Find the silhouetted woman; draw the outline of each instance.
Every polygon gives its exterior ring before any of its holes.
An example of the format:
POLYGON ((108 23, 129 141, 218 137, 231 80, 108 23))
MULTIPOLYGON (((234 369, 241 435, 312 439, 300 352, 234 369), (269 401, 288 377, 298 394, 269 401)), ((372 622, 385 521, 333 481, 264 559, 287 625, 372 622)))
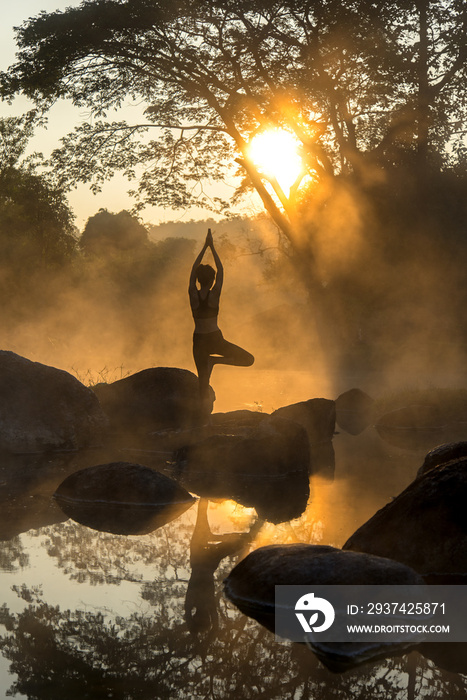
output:
POLYGON ((225 340, 217 324, 220 296, 223 283, 223 266, 215 249, 212 234, 209 228, 205 242, 192 267, 189 284, 189 298, 195 324, 193 339, 193 354, 199 378, 200 394, 203 401, 208 398, 210 376, 214 365, 219 364, 242 366, 251 366, 254 361, 253 355, 236 345, 225 340), (216 267, 216 271, 209 265, 200 264, 208 247, 211 249, 216 267))

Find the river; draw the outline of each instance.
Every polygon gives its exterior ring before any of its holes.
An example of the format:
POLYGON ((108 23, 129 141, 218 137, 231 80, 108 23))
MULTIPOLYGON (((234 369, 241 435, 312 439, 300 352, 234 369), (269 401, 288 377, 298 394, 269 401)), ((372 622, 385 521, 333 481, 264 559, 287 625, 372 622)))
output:
MULTIPOLYGON (((335 464, 310 477, 310 502, 300 517, 285 523, 258 522, 255 510, 229 499, 199 500, 175 520, 146 535, 116 535, 95 530, 66 518, 51 495, 66 475, 104 459, 97 449, 79 454, 4 456, 0 470, 0 571, 3 600, 0 621, 0 695, 33 700, 75 700, 110 698, 125 700, 243 698, 323 700, 357 698, 411 700, 415 698, 467 698, 467 679, 460 674, 445 671, 416 652, 403 657, 383 660, 345 673, 331 673, 302 645, 276 641, 272 634, 242 613, 223 595, 222 582, 237 561, 249 551, 264 544, 302 542, 341 546, 354 530, 412 481, 428 447, 410 451, 385 443, 371 425, 356 437, 339 430, 333 441, 335 464)), ((256 408, 275 409, 287 382, 290 401, 309 391, 330 398, 331 386, 305 385, 298 375, 296 387, 290 393, 290 379, 280 379, 252 401, 256 408)), ((219 410, 242 407, 240 397, 230 396, 230 404, 218 402, 219 410)))

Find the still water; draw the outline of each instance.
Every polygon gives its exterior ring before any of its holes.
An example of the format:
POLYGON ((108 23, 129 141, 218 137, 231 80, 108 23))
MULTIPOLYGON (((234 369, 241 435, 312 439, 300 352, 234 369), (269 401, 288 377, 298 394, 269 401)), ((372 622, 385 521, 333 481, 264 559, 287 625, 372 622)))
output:
POLYGON ((0 613, 0 697, 58 700, 115 698, 125 700, 232 698, 294 699, 373 698, 396 699, 467 697, 467 677, 443 670, 416 652, 404 657, 380 661, 340 675, 328 672, 305 646, 276 641, 273 635, 256 622, 244 616, 223 595, 221 583, 238 560, 251 550, 265 544, 303 542, 341 546, 351 533, 412 480, 430 444, 409 451, 384 442, 371 426, 357 437, 340 432, 334 437, 335 467, 327 460, 324 470, 311 477, 310 498, 305 512, 293 521, 277 524, 258 520, 255 510, 229 499, 199 500, 175 520, 144 536, 115 535, 94 530, 67 519, 51 496, 63 479, 75 470, 117 458, 155 466, 149 454, 125 452, 110 455, 91 450, 79 455, 65 454, 45 458, 35 455, 4 457, 0 468, 0 572, 3 603, 0 613))

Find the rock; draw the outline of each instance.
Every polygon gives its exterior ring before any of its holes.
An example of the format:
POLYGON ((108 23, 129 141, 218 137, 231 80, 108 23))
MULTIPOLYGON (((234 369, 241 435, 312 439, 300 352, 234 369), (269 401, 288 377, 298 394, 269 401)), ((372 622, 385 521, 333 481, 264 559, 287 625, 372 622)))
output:
POLYGON ((442 423, 438 407, 430 405, 421 405, 416 404, 394 410, 381 416, 378 420, 376 425, 388 428, 393 428, 410 429, 414 430, 419 429, 430 429, 439 427, 442 423))
POLYGON ((453 460, 456 460, 460 458, 467 457, 467 441, 459 441, 461 442, 450 443, 446 443, 438 446, 429 452, 426 456, 423 464, 417 473, 417 476, 421 476, 432 469, 453 460))
POLYGON ((173 480, 162 474, 139 464, 123 462, 115 462, 83 469, 68 476, 57 489, 54 495, 62 510, 70 517, 82 524, 97 530, 119 534, 146 534, 171 521, 190 507, 196 500, 183 488, 173 480))
POLYGON ((390 444, 405 449, 414 450, 425 449, 436 440, 442 437, 447 427, 442 420, 437 406, 415 404, 392 411, 380 417, 375 427, 380 437, 390 444))
POLYGON ((301 426, 291 421, 271 416, 265 419, 254 429, 249 431, 246 437, 241 435, 213 435, 202 441, 178 451, 176 459, 185 469, 189 468, 194 471, 220 471, 223 476, 234 473, 240 474, 264 476, 278 476, 295 471, 302 471, 307 467, 309 459, 309 447, 306 432, 301 426))
MULTIPOLYGON (((165 459, 169 460, 172 454, 183 448, 200 442, 207 438, 217 435, 227 435, 248 436, 254 428, 258 426, 261 421, 268 417, 269 414, 242 410, 225 413, 213 413, 210 420, 206 425, 186 428, 165 428, 146 434, 142 442, 140 435, 137 443, 139 449, 144 445, 145 451, 165 453, 165 459)), ((125 449, 130 449, 125 445, 125 449)))
POLYGON ((359 435, 365 428, 369 426, 373 419, 374 409, 374 400, 369 395, 357 388, 354 388, 339 395, 335 402, 336 406, 336 421, 338 426, 347 433, 354 435, 359 435))
POLYGON ((322 398, 315 398, 279 408, 271 414, 273 417, 282 418, 295 422, 304 427, 307 432, 309 440, 311 445, 322 442, 330 442, 334 436, 335 426, 336 414, 334 401, 322 398))
POLYGON ((146 369, 110 384, 95 385, 94 390, 105 412, 109 416, 112 429, 118 432, 145 433, 166 428, 186 428, 204 423, 211 411, 214 400, 214 392, 210 389, 211 401, 208 407, 203 408, 199 395, 198 377, 193 373, 183 369, 167 367, 159 367, 146 369))
POLYGON ((50 450, 75 450, 88 446, 98 440, 107 427, 107 420, 94 393, 65 371, 34 362, 8 351, 0 351, 0 449, 14 453, 35 452, 42 452, 50 450))
POLYGON ((212 413, 210 423, 212 428, 219 432, 230 432, 236 434, 244 434, 252 429, 257 427, 269 414, 257 411, 243 410, 237 410, 223 413, 212 413))
MULTIPOLYGON (((352 552, 345 552, 329 546, 298 544, 288 545, 269 545, 253 551, 235 567, 224 582, 226 595, 241 611, 257 620, 271 631, 275 629, 275 585, 423 585, 423 579, 408 567, 394 561, 374 556, 352 552)), ((404 653, 411 643, 332 643, 316 642, 316 638, 306 641, 323 664, 333 671, 343 671, 374 659, 404 653)))
POLYGON ((310 585, 314 584, 333 585, 387 585, 423 584, 423 578, 409 567, 389 559, 362 553, 344 551, 328 545, 291 544, 287 545, 273 544, 254 550, 234 568, 225 581, 225 592, 238 606, 242 600, 244 605, 274 612, 275 585, 310 585))
POLYGON ((306 508, 309 495, 309 482, 308 475, 309 453, 308 439, 305 430, 296 423, 273 417, 267 417, 245 437, 241 435, 214 435, 196 444, 187 446, 176 453, 175 458, 182 483, 200 496, 214 498, 231 498, 248 507, 255 507, 259 517, 278 523, 299 517, 306 508))
POLYGON ((433 469, 414 481, 398 496, 380 510, 354 533, 344 545, 343 549, 368 553, 391 558, 406 564, 422 574, 432 578, 467 574, 467 457, 433 469))

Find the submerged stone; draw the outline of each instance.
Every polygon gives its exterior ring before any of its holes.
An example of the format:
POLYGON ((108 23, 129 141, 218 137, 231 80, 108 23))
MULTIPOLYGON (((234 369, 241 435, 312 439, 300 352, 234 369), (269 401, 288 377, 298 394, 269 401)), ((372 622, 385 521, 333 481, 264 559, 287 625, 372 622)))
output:
POLYGON ((424 405, 414 404, 409 406, 397 409, 385 414, 378 419, 377 426, 389 428, 399 428, 416 430, 417 429, 431 429, 441 427, 442 423, 438 407, 431 405, 424 405))
POLYGON ((447 427, 441 417, 437 406, 415 404, 392 411, 380 417, 375 426, 380 437, 390 444, 403 449, 413 450, 426 449, 436 441, 443 437, 447 427))
POLYGON ((414 481, 396 498, 381 509, 352 535, 344 545, 343 549, 368 553, 391 558, 408 565, 425 576, 467 575, 467 457, 432 469, 414 481))
POLYGON ((94 393, 66 371, 34 362, 9 351, 0 351, 0 450, 16 453, 41 452, 56 450, 77 450, 100 440, 103 432, 107 427, 107 420, 94 393))
MULTIPOLYGON (((269 545, 253 551, 235 567, 224 582, 226 595, 242 612, 258 621, 271 631, 275 630, 275 585, 423 585, 423 578, 406 565, 385 558, 354 552, 346 552, 330 546, 298 544, 286 545, 269 545)), ((380 642, 370 643, 323 643, 315 640, 306 642, 323 664, 333 671, 343 671, 378 658, 405 653, 414 644, 406 642, 400 644, 380 642)))
POLYGON ((144 534, 149 533, 176 518, 191 506, 197 500, 175 481, 160 473, 142 465, 124 462, 115 462, 83 469, 68 476, 57 489, 54 496, 65 514, 80 523, 94 529, 119 534, 144 534))

